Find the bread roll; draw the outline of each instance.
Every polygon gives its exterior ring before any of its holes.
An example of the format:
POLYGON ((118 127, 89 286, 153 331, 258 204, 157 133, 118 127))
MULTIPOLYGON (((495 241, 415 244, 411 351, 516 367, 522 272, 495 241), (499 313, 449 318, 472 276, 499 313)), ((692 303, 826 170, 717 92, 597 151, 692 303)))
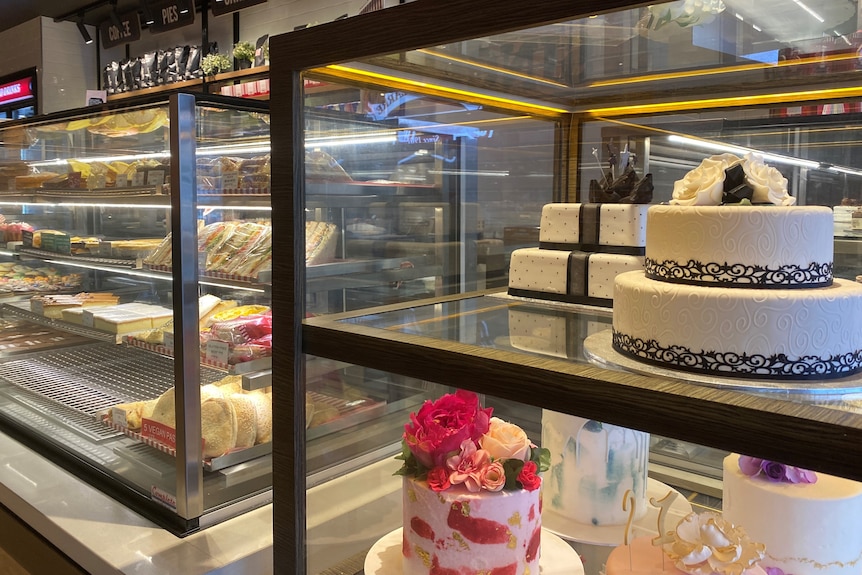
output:
POLYGON ((246 395, 251 399, 256 415, 256 433, 255 444, 270 442, 272 438, 272 409, 271 396, 261 391, 255 391, 246 395))
MULTIPOLYGON (((168 426, 174 428, 176 427, 175 412, 175 388, 171 387, 156 400, 150 419, 168 426)), ((216 398, 223 398, 224 394, 214 385, 201 386, 201 399, 202 405, 207 399, 216 398)))
POLYGON ((235 447, 237 436, 237 417, 231 401, 224 397, 218 397, 214 396, 202 401, 201 410, 201 433, 204 441, 203 456, 207 458, 217 457, 225 454, 235 447))
POLYGON ((235 448, 246 448, 251 447, 255 444, 257 433, 257 415, 255 406, 251 394, 233 393, 229 397, 235 411, 237 423, 237 433, 235 443, 235 448))

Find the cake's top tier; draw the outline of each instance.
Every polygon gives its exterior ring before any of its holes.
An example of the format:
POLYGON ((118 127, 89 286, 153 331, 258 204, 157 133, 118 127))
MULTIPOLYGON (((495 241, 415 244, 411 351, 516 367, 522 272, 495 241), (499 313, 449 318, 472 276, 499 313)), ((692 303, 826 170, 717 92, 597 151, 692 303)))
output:
POLYGON ((646 239, 646 229, 648 205, 638 204, 605 204, 556 203, 544 205, 540 225, 540 246, 544 248, 557 249, 578 249, 584 251, 597 251, 623 253, 633 255, 642 255, 646 239))
POLYGON ((806 288, 830 286, 833 279, 833 218, 831 208, 816 206, 769 206, 735 205, 709 206, 654 205, 650 207, 647 218, 645 270, 648 277, 654 280, 704 286, 760 288, 806 288))

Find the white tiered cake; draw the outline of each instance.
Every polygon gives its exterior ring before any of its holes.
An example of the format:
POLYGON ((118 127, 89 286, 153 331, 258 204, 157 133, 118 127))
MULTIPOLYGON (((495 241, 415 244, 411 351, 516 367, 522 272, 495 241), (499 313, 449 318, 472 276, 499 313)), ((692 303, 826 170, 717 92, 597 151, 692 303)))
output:
POLYGON ((540 247, 515 250, 511 257, 509 280, 509 295, 576 303, 582 303, 611 307, 613 294, 613 280, 618 273, 642 269, 646 227, 647 204, 607 204, 558 203, 544 205, 540 225, 540 247))
MULTIPOLYGON (((647 217, 646 270, 617 275, 614 292, 613 347, 620 353, 648 363, 709 375, 790 380, 836 378, 862 371, 862 284, 832 277, 832 216, 830 208, 813 206, 713 205, 663 205, 650 207, 647 217)), ((768 190, 760 195, 785 205, 793 202, 786 194, 786 180, 753 155, 734 163, 725 155, 705 162, 744 167, 746 175, 762 175, 768 190)), ((707 178, 699 184, 702 195, 692 194, 691 201, 714 200, 713 183, 707 178)), ((689 174, 674 195, 679 204, 697 179, 689 174)))

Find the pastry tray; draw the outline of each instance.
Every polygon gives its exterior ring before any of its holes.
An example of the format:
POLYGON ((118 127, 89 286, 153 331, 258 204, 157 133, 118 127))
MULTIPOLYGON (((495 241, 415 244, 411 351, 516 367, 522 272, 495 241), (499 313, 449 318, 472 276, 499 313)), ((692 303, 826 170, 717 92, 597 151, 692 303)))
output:
MULTIPOLYGON (((216 471, 251 460, 264 455, 271 453, 272 447, 271 441, 246 448, 238 449, 218 457, 203 459, 203 468, 207 471, 216 471)), ((107 426, 131 438, 176 458, 176 449, 122 426, 116 425, 111 421, 109 416, 105 416, 101 421, 107 426)))
MULTIPOLYGON (((205 359, 201 359, 201 365, 211 367, 225 371, 231 375, 240 375, 264 370, 272 368, 272 357, 263 357, 261 358, 235 364, 229 364, 205 359)), ((161 355, 167 357, 173 357, 173 351, 168 346, 147 343, 137 339, 134 336, 126 335, 123 340, 127 345, 161 355)))

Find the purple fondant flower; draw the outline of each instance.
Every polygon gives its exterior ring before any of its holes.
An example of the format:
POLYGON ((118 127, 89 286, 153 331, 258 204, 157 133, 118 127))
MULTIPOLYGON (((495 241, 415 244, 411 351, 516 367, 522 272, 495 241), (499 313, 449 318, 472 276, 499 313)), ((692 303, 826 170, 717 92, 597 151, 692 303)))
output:
POLYGON ((816 474, 812 471, 779 463, 764 459, 741 455, 738 462, 741 472, 749 476, 756 476, 762 473, 769 481, 778 482, 801 483, 815 483, 817 479, 816 474))
POLYGON ((764 570, 766 571, 767 575, 785 575, 784 571, 781 568, 777 567, 765 567, 764 570))

